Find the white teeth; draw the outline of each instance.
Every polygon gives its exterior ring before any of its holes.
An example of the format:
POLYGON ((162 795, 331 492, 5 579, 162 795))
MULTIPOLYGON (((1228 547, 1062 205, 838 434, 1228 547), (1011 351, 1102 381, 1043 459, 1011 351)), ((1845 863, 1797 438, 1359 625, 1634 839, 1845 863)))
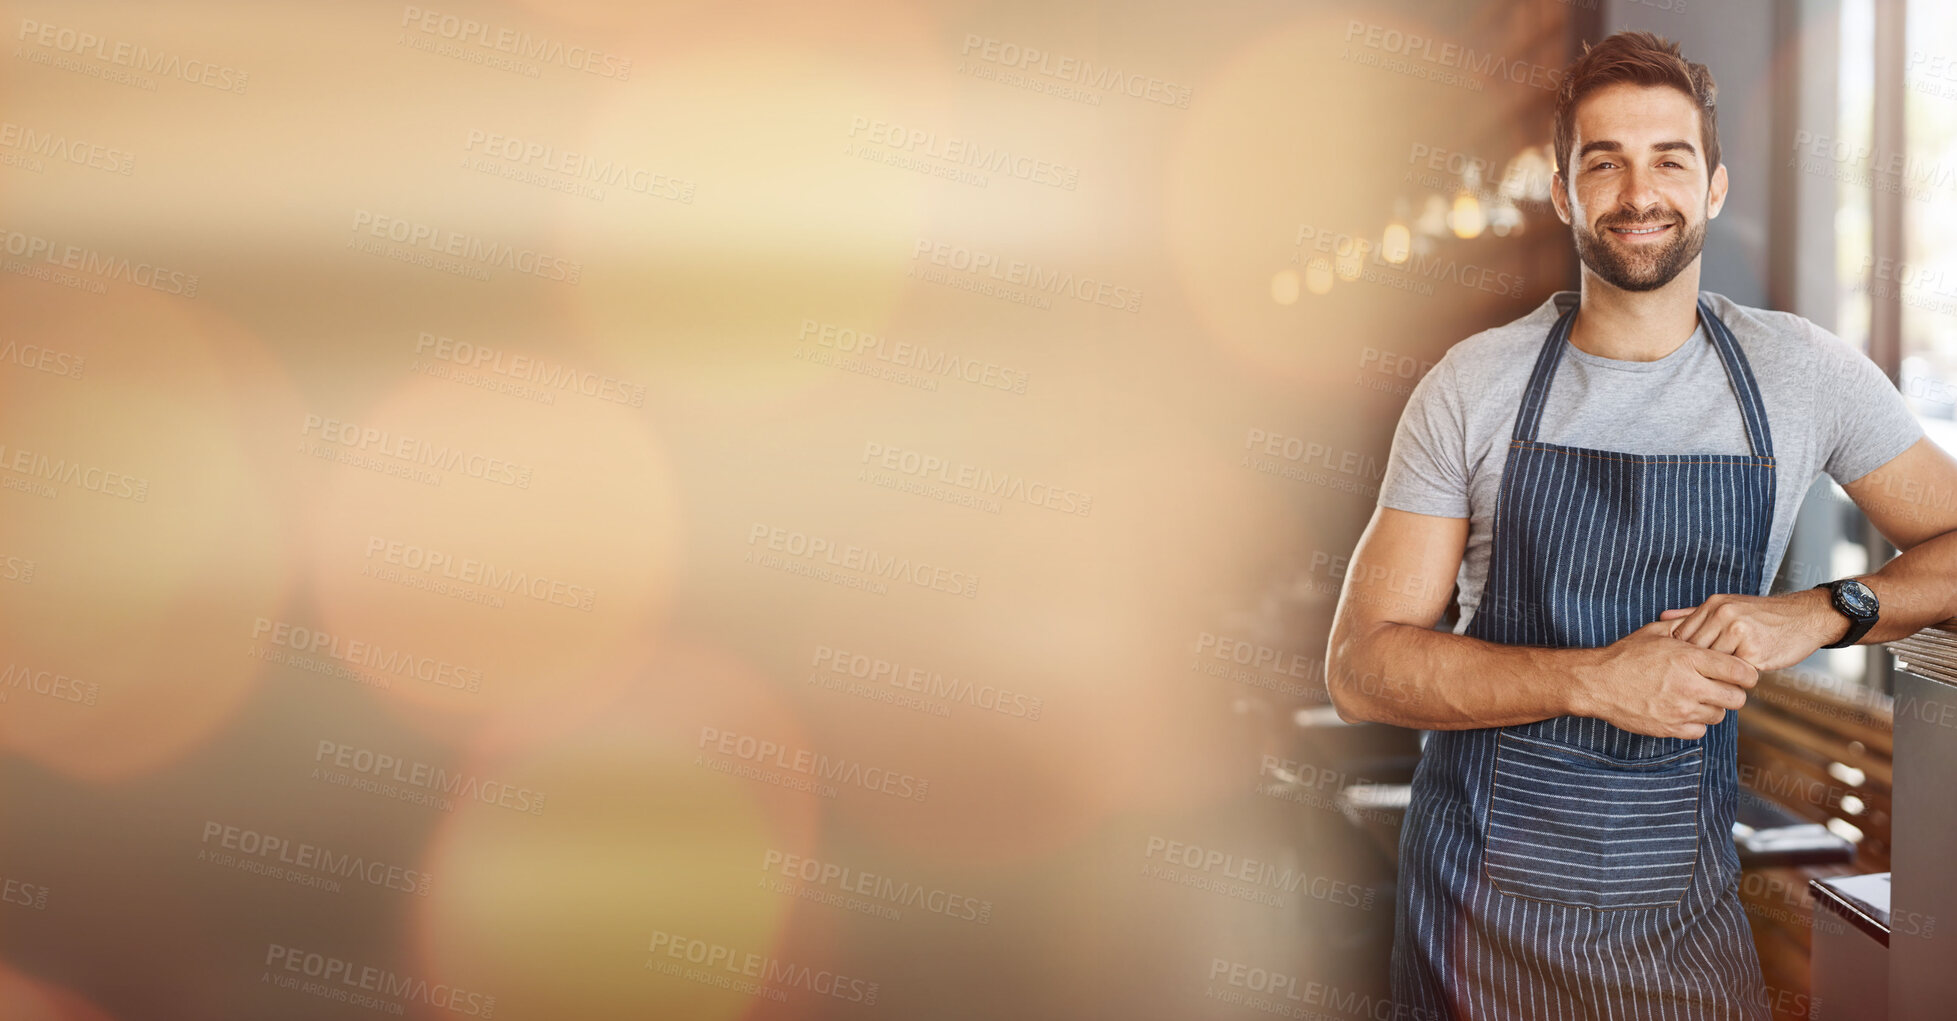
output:
POLYGON ((1637 229, 1611 228, 1613 231, 1624 234, 1633 234, 1638 235, 1654 233, 1665 228, 1668 224, 1649 228, 1637 229))

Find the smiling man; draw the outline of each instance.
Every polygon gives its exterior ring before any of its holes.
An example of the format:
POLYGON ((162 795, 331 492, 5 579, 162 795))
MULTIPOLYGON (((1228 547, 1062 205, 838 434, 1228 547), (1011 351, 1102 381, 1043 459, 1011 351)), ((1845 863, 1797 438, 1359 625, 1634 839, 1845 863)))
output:
POLYGON ((1726 198, 1711 74, 1650 33, 1619 33, 1588 49, 1564 74, 1555 120, 1555 211, 1570 228, 1582 267, 1579 291, 1560 291, 1528 315, 1460 342, 1416 386, 1398 426, 1376 510, 1353 555, 1327 647, 1327 681, 1340 717, 1427 730, 1402 833, 1392 978, 1397 1018, 1766 1019, 1761 971, 1738 895, 1739 865, 1730 834, 1737 806, 1737 716, 1761 671, 1791 666, 1823 647, 1892 640, 1957 615, 1957 461, 1930 442, 1882 371, 1838 338, 1797 315, 1747 307, 1699 288, 1704 233, 1726 198), (1820 473, 1833 477, 1901 553, 1876 572, 1782 595, 1768 595, 1804 492, 1820 473), (1462 621, 1453 633, 1435 630, 1451 590, 1457 582, 1462 621))

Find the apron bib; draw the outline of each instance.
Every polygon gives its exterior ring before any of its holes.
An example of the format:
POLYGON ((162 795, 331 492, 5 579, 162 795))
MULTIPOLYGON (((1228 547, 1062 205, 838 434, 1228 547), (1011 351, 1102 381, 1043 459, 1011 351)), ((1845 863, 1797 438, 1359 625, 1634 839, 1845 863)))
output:
MULTIPOLYGON (((1565 716, 1510 727, 1430 731, 1417 768, 1401 839, 1392 976, 1396 1019, 1597 1019, 1620 1021, 1766 1020, 1765 990, 1748 923, 1738 896, 1740 869, 1730 831, 1737 811, 1737 713, 1730 712, 1697 741, 1635 734, 1596 718, 1565 716)), ((1662 609, 1697 605, 1715 593, 1759 594, 1773 517, 1776 480, 1770 431, 1757 384, 1738 343, 1702 296, 1697 306, 1740 403, 1751 454, 1637 454, 1553 444, 1535 438, 1577 308, 1568 308, 1548 332, 1523 397, 1501 482, 1485 591, 1465 633, 1491 642, 1549 647, 1605 646, 1657 618, 1662 609)))

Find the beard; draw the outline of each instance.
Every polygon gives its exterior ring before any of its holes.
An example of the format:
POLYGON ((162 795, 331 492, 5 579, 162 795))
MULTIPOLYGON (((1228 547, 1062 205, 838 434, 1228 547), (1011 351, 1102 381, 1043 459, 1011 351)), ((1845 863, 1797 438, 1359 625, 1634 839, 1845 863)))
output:
POLYGON ((1612 217, 1599 221, 1595 230, 1572 225, 1576 249, 1582 263, 1603 279, 1619 289, 1637 292, 1654 290, 1667 284, 1700 254, 1704 244, 1705 220, 1691 221, 1679 213, 1661 212, 1643 217, 1612 217), (1662 246, 1630 248, 1608 233, 1608 227, 1633 228, 1670 222, 1676 225, 1673 237, 1662 246))

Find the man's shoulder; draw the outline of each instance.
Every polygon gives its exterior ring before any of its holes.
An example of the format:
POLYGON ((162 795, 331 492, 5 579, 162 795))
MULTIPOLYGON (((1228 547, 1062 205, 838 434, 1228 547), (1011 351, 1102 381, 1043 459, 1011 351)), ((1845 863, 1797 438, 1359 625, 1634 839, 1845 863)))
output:
POLYGON ((1805 378, 1851 371, 1868 358, 1865 354, 1828 329, 1796 313, 1750 306, 1735 302, 1722 294, 1703 292, 1709 304, 1757 367, 1800 374, 1805 378))
POLYGON ((1812 321, 1795 313, 1740 304, 1717 292, 1702 291, 1703 297, 1735 337, 1741 341, 1766 340, 1789 346, 1807 346, 1812 344, 1821 331, 1812 321))

